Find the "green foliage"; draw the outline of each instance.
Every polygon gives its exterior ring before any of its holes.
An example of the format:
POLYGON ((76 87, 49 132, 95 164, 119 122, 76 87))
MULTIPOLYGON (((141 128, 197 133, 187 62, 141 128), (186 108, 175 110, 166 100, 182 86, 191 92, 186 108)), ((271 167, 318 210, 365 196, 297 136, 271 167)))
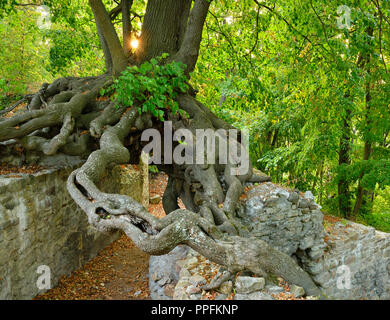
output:
POLYGON ((373 212, 374 214, 378 214, 387 215, 389 219, 390 217, 390 186, 388 186, 382 190, 377 190, 377 196, 374 203, 373 208, 373 212))
POLYGON ((113 99, 117 100, 118 104, 125 107, 129 107, 133 106, 136 100, 142 102, 142 107, 139 107, 139 113, 149 112, 154 116, 158 118, 162 121, 164 120, 164 112, 167 108, 174 114, 179 112, 183 115, 183 111, 179 109, 178 103, 175 100, 177 93, 188 91, 187 79, 184 73, 185 67, 183 64, 174 61, 166 64, 160 64, 162 60, 168 58, 168 53, 161 56, 150 60, 138 66, 128 67, 114 83, 109 90, 115 92, 113 99))
POLYGON ((337 22, 342 13, 338 13, 339 1, 286 0, 261 2, 259 7, 252 1, 235 1, 224 0, 212 4, 203 36, 200 57, 192 80, 193 86, 199 90, 198 98, 212 109, 216 114, 237 127, 249 129, 250 153, 255 165, 272 176, 274 180, 301 190, 312 190, 318 201, 327 211, 343 215, 338 206, 338 182, 344 179, 348 185, 353 207, 359 183, 366 190, 374 190, 374 206, 367 205, 363 210, 366 218, 374 211, 378 191, 389 185, 390 137, 390 114, 389 110, 390 92, 390 46, 390 25, 384 20, 390 13, 389 1, 380 2, 380 12, 374 2, 347 1, 343 3, 351 9, 351 29, 341 29, 337 22), (339 164, 340 142, 346 129, 345 122, 349 127, 348 142, 351 147, 349 163, 339 164), (370 160, 363 160, 364 146, 367 142, 371 144, 370 160), (366 59, 364 63, 358 64, 362 57, 366 59), (366 34, 373 27, 373 35, 366 34), (369 87, 370 101, 366 101, 369 87))
POLYGON ((371 210, 362 210, 358 216, 356 220, 361 223, 372 226, 379 230, 386 232, 390 232, 390 187, 388 186, 382 189, 380 189, 377 184, 377 187, 374 192, 376 194, 375 198, 371 197, 373 201, 368 204, 371 210))
POLYGON ((149 165, 148 169, 149 167, 149 172, 153 173, 157 173, 159 172, 159 168, 158 170, 157 166, 153 165, 149 165))
POLYGON ((14 12, 15 8, 15 6, 17 3, 17 1, 15 0, 0 0, 0 18, 2 18, 5 14, 9 14, 10 12, 14 12))
POLYGON ((37 12, 25 9, 12 12, 0 21, 0 34, 1 40, 0 49, 0 78, 3 82, 0 86, 0 95, 11 94, 24 94, 34 82, 41 82, 52 79, 44 68, 49 51, 43 39, 43 31, 37 27, 36 22, 39 15, 37 12))
POLYGON ((93 15, 90 9, 86 4, 84 0, 49 0, 44 2, 50 9, 52 24, 52 28, 46 32, 46 37, 51 43, 49 60, 45 67, 52 75, 71 76, 88 76, 101 74, 104 70, 105 65, 102 51, 100 47, 100 42, 96 32, 96 27, 93 21, 93 15))
POLYGON ((52 43, 50 50, 48 62, 46 65, 46 69, 53 75, 62 74, 62 75, 83 76, 87 76, 101 73, 104 67, 104 58, 101 51, 95 49, 98 45, 98 38, 91 38, 89 28, 74 30, 56 28, 47 32, 47 37, 52 43), (84 44, 81 47, 80 43, 84 44))
MULTIPOLYGON (((57 0, 45 1, 45 5, 50 6, 50 26, 40 27, 38 22, 42 14, 37 10, 38 6, 16 6, 14 1, 0 1, 0 35, 2 40, 0 46, 0 96, 16 96, 36 91, 40 86, 42 82, 51 82, 56 78, 64 76, 89 76, 104 73, 104 60, 99 41, 92 18, 92 13, 82 0, 57 0)), ((9 99, 1 98, 2 103, 6 104, 9 99)), ((28 3, 40 5, 38 1, 31 1, 28 3)))
MULTIPOLYGON (((5 93, 9 92, 10 89, 7 83, 7 80, 5 79, 1 79, 0 77, 0 93, 2 93, 2 95, 5 95, 5 93)), ((1 105, 0 107, 1 109, 1 105)))
POLYGON ((340 179, 346 180, 351 184, 358 181, 362 175, 361 182, 363 188, 367 189, 372 191, 378 188, 382 189, 390 185, 390 159, 381 159, 379 160, 372 160, 358 161, 350 165, 340 165, 336 170, 337 173, 336 178, 336 182, 340 179))

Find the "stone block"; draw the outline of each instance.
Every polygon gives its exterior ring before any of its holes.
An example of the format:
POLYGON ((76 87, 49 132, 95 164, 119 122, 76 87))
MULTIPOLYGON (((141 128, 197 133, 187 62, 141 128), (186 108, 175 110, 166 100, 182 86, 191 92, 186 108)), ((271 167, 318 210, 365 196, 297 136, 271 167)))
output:
POLYGON ((223 283, 223 284, 216 290, 222 294, 227 295, 228 295, 232 292, 233 286, 233 285, 232 281, 227 281, 223 283))
POLYGON ((234 300, 275 300, 271 295, 264 292, 253 292, 255 293, 245 294, 237 294, 234 296, 234 300))
POLYGON ((290 293, 294 295, 295 298, 299 298, 303 296, 304 296, 305 292, 305 290, 301 287, 294 285, 293 284, 290 288, 290 293))
POLYGON ((265 284, 265 279, 263 278, 241 276, 236 278, 235 287, 237 293, 244 294, 250 293, 261 290, 264 288, 265 284))

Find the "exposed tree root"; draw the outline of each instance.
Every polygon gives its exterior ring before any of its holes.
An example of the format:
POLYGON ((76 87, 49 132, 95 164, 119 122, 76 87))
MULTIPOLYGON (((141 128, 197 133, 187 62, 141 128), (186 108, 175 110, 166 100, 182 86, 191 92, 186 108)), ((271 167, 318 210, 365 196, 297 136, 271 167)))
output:
MULTIPOLYGON (((246 151, 242 149, 241 136, 231 140, 221 134, 214 144, 217 151, 222 142, 227 140, 226 161, 221 161, 218 151, 209 159, 204 159, 203 163, 164 165, 160 167, 169 175, 168 185, 163 197, 163 206, 168 216, 158 219, 152 215, 139 203, 128 196, 103 193, 95 186, 110 166, 129 163, 132 137, 144 129, 156 126, 149 114, 139 114, 137 105, 127 109, 115 107, 115 103, 102 99, 98 99, 100 91, 110 81, 103 77, 85 79, 63 78, 50 85, 45 84, 32 99, 26 112, 0 122, 0 142, 15 138, 28 150, 38 150, 49 156, 59 152, 70 154, 81 154, 92 151, 83 166, 70 175, 67 183, 68 191, 77 204, 87 213, 89 223, 98 229, 106 231, 114 229, 123 230, 141 250, 153 255, 166 254, 179 244, 186 244, 212 261, 226 267, 228 277, 240 271, 248 270, 259 275, 270 273, 281 276, 288 281, 301 286, 311 295, 320 295, 319 290, 306 272, 301 269, 291 257, 274 249, 260 239, 243 237, 236 218, 237 207, 244 183, 264 180, 253 173, 250 163, 247 171, 239 173, 239 158, 230 156, 236 149, 241 157, 246 151), (90 151, 89 144, 92 139, 99 139, 99 149, 90 151), (179 209, 178 198, 182 200, 188 210, 179 209)), ((189 120, 178 115, 165 114, 166 118, 172 121, 174 130, 187 129, 195 135, 197 129, 207 129, 216 132, 234 128, 215 116, 204 106, 188 94, 178 96, 179 107, 188 113, 189 120)), ((209 289, 223 282, 225 277, 204 288, 209 289)), ((194 140, 186 145, 193 147, 198 142, 194 140)))
POLYGON ((226 270, 222 271, 224 272, 219 271, 218 273, 212 281, 207 285, 205 285, 201 288, 204 290, 210 290, 217 289, 225 282, 230 280, 234 278, 234 276, 230 271, 226 270))
POLYGON ((53 155, 61 148, 67 145, 62 151, 71 154, 78 154, 81 146, 84 151, 87 146, 87 138, 81 138, 79 134, 74 135, 74 130, 76 126, 79 132, 82 129, 89 129, 88 125, 92 120, 100 115, 99 106, 96 100, 101 88, 108 85, 111 82, 104 77, 88 78, 66 78, 58 79, 52 85, 44 84, 38 93, 34 95, 27 107, 28 111, 4 120, 0 122, 0 141, 4 141, 12 139, 16 139, 28 150, 37 150, 42 152, 47 155, 53 155), (48 128, 54 128, 60 126, 60 130, 53 136, 48 135, 41 129, 48 128), (73 141, 73 149, 71 146, 73 141))

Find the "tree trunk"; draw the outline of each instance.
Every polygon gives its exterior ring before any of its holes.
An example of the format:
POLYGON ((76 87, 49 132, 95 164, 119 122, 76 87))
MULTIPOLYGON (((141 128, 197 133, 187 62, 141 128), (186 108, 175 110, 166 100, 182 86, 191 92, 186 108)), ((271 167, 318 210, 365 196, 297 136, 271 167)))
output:
MULTIPOLYGON (((351 110, 347 107, 346 113, 343 118, 342 134, 340 138, 339 151, 339 158, 338 165, 340 166, 344 164, 350 165, 351 161, 350 157, 351 151, 351 128, 350 124, 351 110)), ((343 178, 338 181, 338 193, 339 213, 344 217, 349 217, 351 213, 351 208, 349 188, 349 184, 345 178, 343 178)))
POLYGON ((105 61, 106 72, 110 74, 112 74, 113 70, 113 63, 112 59, 111 54, 106 41, 104 37, 103 33, 99 24, 96 24, 97 30, 97 31, 102 48, 103 53, 105 61))
POLYGON ((130 17, 130 10, 132 6, 133 2, 133 0, 123 0, 121 1, 122 13, 122 25, 123 43, 123 47, 125 55, 127 58, 130 54, 132 49, 131 46, 131 33, 132 29, 130 17))
POLYGON ((137 61, 140 62, 146 61, 163 53, 175 54, 179 50, 186 27, 192 0, 149 0, 147 6, 142 28, 142 30, 139 47, 137 51, 137 61))
POLYGON ((109 15, 101 0, 89 0, 90 5, 92 9, 95 19, 96 24, 103 35, 108 48, 110 52, 113 64, 113 71, 114 75, 119 75, 126 67, 128 63, 123 51, 120 41, 112 23, 111 22, 109 15))

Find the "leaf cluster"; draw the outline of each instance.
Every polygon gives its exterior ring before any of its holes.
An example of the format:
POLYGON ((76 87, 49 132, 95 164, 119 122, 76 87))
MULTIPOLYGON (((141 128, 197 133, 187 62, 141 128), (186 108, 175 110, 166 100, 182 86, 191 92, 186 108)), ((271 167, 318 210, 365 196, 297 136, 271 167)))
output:
POLYGON ((162 121, 164 120, 164 112, 168 109, 174 114, 184 114, 183 110, 179 110, 179 106, 175 99, 179 93, 188 91, 187 79, 184 72, 186 66, 179 62, 174 61, 164 64, 161 62, 168 57, 167 53, 144 63, 139 66, 132 66, 123 71, 120 77, 115 80, 113 85, 108 89, 115 92, 113 97, 117 102, 119 107, 132 107, 137 99, 142 105, 139 109, 140 114, 148 112, 162 121))

